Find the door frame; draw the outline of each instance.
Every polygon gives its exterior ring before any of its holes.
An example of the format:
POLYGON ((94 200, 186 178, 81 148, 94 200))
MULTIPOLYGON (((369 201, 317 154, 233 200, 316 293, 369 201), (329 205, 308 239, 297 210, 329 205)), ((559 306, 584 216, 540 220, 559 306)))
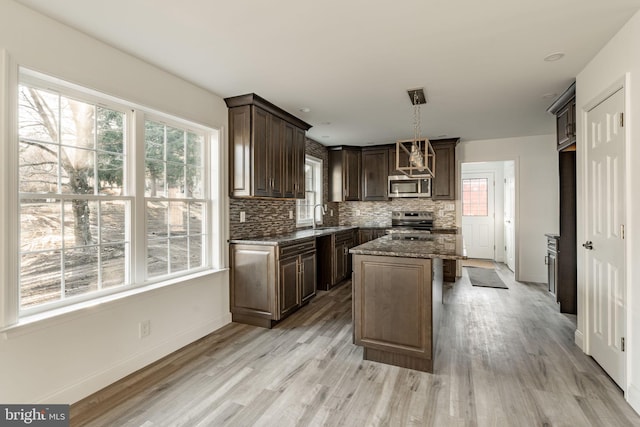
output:
MULTIPOLYGON (((578 313, 577 318, 577 328, 574 335, 575 343, 587 354, 591 354, 589 329, 593 317, 589 310, 589 290, 587 286, 587 271, 589 267, 586 263, 586 256, 582 244, 586 238, 588 227, 586 220, 587 198, 587 187, 586 183, 589 178, 586 174, 588 168, 585 148, 587 144, 588 126, 587 118, 588 112, 621 89, 625 98, 623 112, 626 118, 630 110, 630 73, 626 72, 625 75, 615 81, 596 96, 579 108, 577 131, 583 133, 577 137, 577 184, 577 281, 578 285, 577 302, 578 313)), ((631 204, 630 173, 631 169, 630 160, 630 133, 631 127, 626 119, 624 129, 624 153, 625 216, 625 226, 631 216, 631 204)), ((626 238, 624 244, 625 257, 624 278, 625 299, 628 304, 631 293, 630 285, 631 269, 628 260, 631 239, 626 238)), ((627 348, 625 352, 623 382, 620 386, 626 397, 629 381, 630 352, 627 348)), ((631 318, 629 306, 625 305, 624 335, 628 338, 631 331, 631 318)))

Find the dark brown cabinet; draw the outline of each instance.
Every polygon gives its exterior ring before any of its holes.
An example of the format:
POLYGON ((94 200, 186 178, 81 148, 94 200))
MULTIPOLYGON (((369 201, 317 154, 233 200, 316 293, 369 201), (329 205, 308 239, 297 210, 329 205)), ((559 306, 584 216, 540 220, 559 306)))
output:
POLYGON ((304 134, 311 126, 272 104, 255 94, 249 94, 224 99, 229 109, 229 159, 230 193, 232 197, 304 198, 304 134))
MULTIPOLYGON (((389 165, 388 168, 388 175, 403 175, 403 172, 396 169, 396 161, 397 163, 396 154, 396 148, 395 143, 392 147, 388 148, 389 165)), ((407 155, 401 155, 399 159, 401 167, 409 167, 409 160, 407 155)))
POLYGON ((360 200, 361 192, 361 150, 357 147, 352 147, 340 146, 338 147, 329 147, 329 197, 331 202, 352 201, 356 201, 360 200))
POLYGON ((576 205, 577 197, 576 176, 575 95, 575 82, 546 110, 556 116, 557 130, 558 165, 559 181, 559 236, 556 236, 556 249, 554 253, 548 252, 548 261, 550 290, 555 296, 560 307, 560 311, 564 313, 577 314, 577 235, 576 226, 577 210, 576 205))
POLYGON ((362 201, 381 201, 388 200, 388 192, 389 150, 386 148, 362 148, 362 201))
POLYGON ((455 200, 456 196, 456 175, 455 148, 460 139, 457 138, 452 138, 448 139, 436 140, 431 141, 435 154, 435 176, 432 181, 432 200, 455 200))
POLYGON ((563 150, 576 142, 576 112, 575 89, 575 82, 546 110, 556 116, 557 146, 558 150, 563 150))
POLYGON ((444 259, 442 265, 443 263, 443 281, 448 282, 455 282, 456 278, 456 260, 448 259, 444 259))
POLYGON ((322 237, 317 239, 317 246, 318 262, 322 267, 318 269, 318 288, 324 290, 328 290, 344 281, 351 276, 352 268, 352 257, 348 250, 356 245, 356 235, 354 230, 348 230, 322 237))
POLYGON ((315 239, 311 238, 294 244, 278 246, 250 244, 230 244, 231 278, 230 306, 233 321, 271 328, 277 321, 284 318, 304 304, 316 294, 316 250, 315 239))
POLYGON ((385 235, 387 230, 383 228, 359 228, 358 233, 358 244, 362 244, 372 240, 374 240, 385 235))

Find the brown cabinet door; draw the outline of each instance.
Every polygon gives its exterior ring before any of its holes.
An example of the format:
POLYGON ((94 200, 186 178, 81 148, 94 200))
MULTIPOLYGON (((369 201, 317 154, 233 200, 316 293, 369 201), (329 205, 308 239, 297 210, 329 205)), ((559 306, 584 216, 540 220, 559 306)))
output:
POLYGON ((359 229, 359 243, 362 244, 367 242, 373 240, 373 230, 371 229, 359 229))
POLYGON ((362 201, 383 201, 388 199, 387 184, 388 186, 389 150, 385 148, 384 149, 366 150, 362 150, 362 201))
POLYGON ((345 188, 344 201, 356 201, 360 200, 361 185, 361 173, 360 164, 361 154, 359 150, 344 150, 344 162, 345 166, 344 171, 345 188))
POLYGON ((296 153, 297 155, 295 136, 295 126, 285 122, 283 129, 283 196, 286 198, 294 198, 296 191, 297 169, 296 164, 297 160, 296 153))
POLYGON ((271 185, 269 195, 273 197, 282 197, 283 195, 283 137, 283 129, 284 121, 281 119, 273 115, 269 115, 269 126, 268 155, 270 163, 268 165, 269 176, 271 185))
POLYGON ((295 190, 294 197, 298 199, 305 199, 305 157, 306 153, 305 138, 305 131, 296 127, 294 135, 294 186, 295 190))
POLYGON ((282 317, 286 316, 289 312, 297 308, 300 302, 298 289, 299 277, 299 257, 296 256, 280 261, 280 283, 279 296, 280 316, 282 317))
MULTIPOLYGON (((403 175, 403 172, 396 169, 396 148, 394 144, 394 147, 388 149, 389 163, 388 171, 388 175, 403 175)), ((409 167, 409 161, 408 156, 404 155, 401 153, 399 158, 401 167, 409 167)))
POLYGON ((301 272, 301 282, 300 286, 301 292, 301 302, 305 302, 311 298, 316 294, 316 252, 310 252, 300 256, 301 272))
POLYGON ((455 149, 457 139, 449 141, 432 141, 432 145, 435 153, 435 176, 432 182, 432 200, 455 200, 455 185, 456 181, 455 168, 455 149))
POLYGON ((347 267, 346 262, 345 251, 345 247, 343 243, 336 243, 334 250, 334 276, 332 282, 332 286, 336 285, 344 279, 347 267))
POLYGON ((575 98, 573 98, 561 109, 560 109, 556 115, 557 129, 557 139, 558 149, 560 150, 574 143, 576 139, 575 98))
POLYGON ((230 196, 235 197, 247 196, 251 195, 251 175, 249 166, 251 157, 251 111, 250 106, 244 106, 229 110, 229 162, 230 164, 229 177, 230 184, 229 189, 230 196))
MULTIPOLYGON (((253 137, 252 143, 253 147, 253 195, 258 196, 269 196, 271 192, 270 159, 272 153, 269 149, 269 139, 268 134, 269 124, 269 114, 265 111, 256 107, 252 107, 253 111, 252 133, 253 137)), ((245 163, 244 167, 251 168, 251 161, 245 163)))

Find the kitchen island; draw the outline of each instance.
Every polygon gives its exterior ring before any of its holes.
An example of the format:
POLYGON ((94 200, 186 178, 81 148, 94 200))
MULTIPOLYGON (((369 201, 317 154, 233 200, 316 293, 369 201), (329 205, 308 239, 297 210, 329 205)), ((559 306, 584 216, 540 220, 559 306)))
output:
POLYGON ((416 234, 398 233, 382 237, 351 249, 353 256, 353 323, 355 344, 364 347, 364 359, 433 373, 433 361, 442 305, 443 259, 465 259, 461 234, 416 234))

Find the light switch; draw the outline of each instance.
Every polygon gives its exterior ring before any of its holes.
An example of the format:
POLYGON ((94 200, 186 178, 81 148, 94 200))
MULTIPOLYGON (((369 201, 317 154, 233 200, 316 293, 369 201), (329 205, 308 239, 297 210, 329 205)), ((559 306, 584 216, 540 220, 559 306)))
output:
POLYGON ((244 211, 241 211, 240 214, 240 223, 244 223, 246 220, 246 216, 244 211))
POLYGON ((289 219, 294 219, 294 215, 293 210, 289 210, 289 219))

